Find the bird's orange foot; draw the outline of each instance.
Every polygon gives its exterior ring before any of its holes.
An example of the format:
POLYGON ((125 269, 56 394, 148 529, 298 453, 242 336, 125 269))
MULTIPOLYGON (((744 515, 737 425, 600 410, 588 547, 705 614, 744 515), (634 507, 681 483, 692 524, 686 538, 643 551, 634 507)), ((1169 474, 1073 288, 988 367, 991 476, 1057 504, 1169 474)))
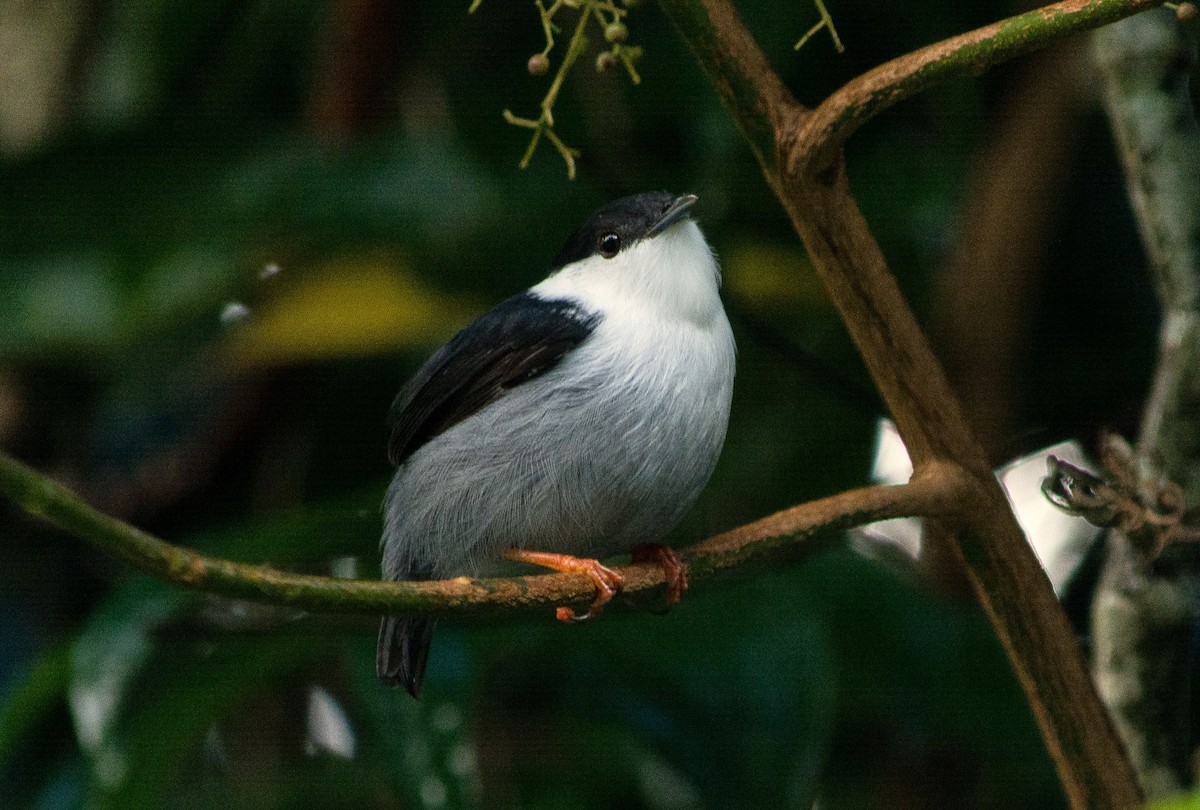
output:
POLYGON ((688 587, 686 566, 676 552, 669 547, 659 544, 645 544, 634 547, 631 552, 633 562, 655 562, 662 567, 667 587, 668 606, 672 607, 680 602, 688 587))
POLYGON ((509 549, 504 555, 506 559, 536 565, 565 573, 585 574, 591 579, 595 587, 595 596, 586 613, 578 616, 572 608, 561 606, 556 609, 556 617, 561 621, 583 621, 595 615, 622 590, 624 583, 623 577, 616 572, 602 565, 598 560, 574 557, 569 555, 520 549, 509 549))

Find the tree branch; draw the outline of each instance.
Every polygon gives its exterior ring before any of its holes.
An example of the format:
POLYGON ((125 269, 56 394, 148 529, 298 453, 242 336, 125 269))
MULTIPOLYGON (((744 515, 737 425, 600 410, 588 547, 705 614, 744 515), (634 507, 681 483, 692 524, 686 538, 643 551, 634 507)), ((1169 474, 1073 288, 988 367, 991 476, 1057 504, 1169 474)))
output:
POLYGON ((1163 11, 1107 28, 1094 36, 1093 50, 1103 76, 1105 105, 1126 175, 1128 191, 1164 313, 1155 381, 1143 416, 1138 454, 1154 463, 1166 477, 1183 487, 1188 504, 1200 503, 1200 363, 1200 201, 1200 133, 1188 88, 1190 72, 1196 61, 1196 44, 1171 13, 1163 11))
POLYGON ((779 197, 886 403, 917 468, 940 461, 954 464, 972 477, 971 504, 961 521, 928 521, 927 539, 948 549, 959 558, 1021 684, 1072 807, 1079 808, 1131 807, 1141 802, 1140 790, 1106 713, 1097 696, 1070 627, 1037 560, 1029 548, 948 383, 851 194, 840 147, 847 134, 884 108, 937 82, 965 74, 1076 32, 1087 30, 1158 4, 1155 0, 1069 0, 923 49, 855 79, 814 111, 803 108, 784 89, 728 0, 662 0, 663 9, 672 17, 749 140, 767 180, 779 197))
MULTIPOLYGON (((1134 18, 1096 33, 1092 48, 1103 77, 1105 104, 1125 173, 1127 187, 1163 309, 1157 366, 1136 449, 1138 465, 1149 478, 1163 477, 1183 487, 1187 505, 1200 503, 1200 211, 1196 197, 1200 184, 1200 133, 1188 89, 1189 73, 1196 60, 1195 44, 1173 15, 1163 11, 1134 18)), ((1114 531, 1109 536, 1109 553, 1092 608, 1095 677, 1149 797, 1161 798, 1177 792, 1193 778, 1187 707, 1191 699, 1188 675, 1193 665, 1193 623, 1198 611, 1195 555, 1166 554, 1153 568, 1147 566, 1126 536, 1114 531)))
MULTIPOLYGON (((179 587, 311 611, 379 615, 477 615, 502 611, 525 612, 566 604, 583 606, 594 597, 594 585, 585 575, 555 574, 487 579, 460 578, 425 582, 381 582, 288 573, 267 566, 239 563, 211 557, 166 542, 89 506, 73 492, 6 454, 0 453, 0 491, 26 512, 45 519, 137 569, 179 587)), ((785 558, 814 547, 806 542, 821 537, 837 537, 847 528, 872 521, 907 516, 956 514, 965 498, 966 477, 951 465, 930 465, 905 485, 863 488, 793 507, 679 550, 692 584, 729 573, 749 564, 785 558)), ((663 568, 650 562, 617 567, 626 580, 623 596, 637 604, 650 605, 664 588, 663 568)))
POLYGON ((819 164, 830 157, 859 126, 893 105, 952 78, 978 74, 994 65, 1084 31, 1092 30, 1161 4, 1163 0, 1066 0, 950 38, 892 60, 850 81, 832 94, 807 117, 801 139, 813 145, 803 156, 819 164))

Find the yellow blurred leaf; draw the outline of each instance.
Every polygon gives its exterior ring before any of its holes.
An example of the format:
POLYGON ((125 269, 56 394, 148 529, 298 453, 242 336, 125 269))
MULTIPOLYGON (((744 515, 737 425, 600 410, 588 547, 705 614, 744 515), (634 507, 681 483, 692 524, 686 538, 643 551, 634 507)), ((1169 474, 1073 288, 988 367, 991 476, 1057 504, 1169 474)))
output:
POLYGON ((424 284, 395 258, 360 257, 338 261, 305 273, 299 280, 284 280, 284 287, 261 306, 252 306, 231 330, 224 353, 234 366, 281 366, 306 361, 369 355, 409 348, 434 346, 449 337, 478 312, 480 308, 424 284))
POLYGON ((722 264, 726 290, 746 309, 761 314, 787 312, 828 306, 828 301, 806 253, 798 249, 760 243, 746 243, 722 250, 722 264))

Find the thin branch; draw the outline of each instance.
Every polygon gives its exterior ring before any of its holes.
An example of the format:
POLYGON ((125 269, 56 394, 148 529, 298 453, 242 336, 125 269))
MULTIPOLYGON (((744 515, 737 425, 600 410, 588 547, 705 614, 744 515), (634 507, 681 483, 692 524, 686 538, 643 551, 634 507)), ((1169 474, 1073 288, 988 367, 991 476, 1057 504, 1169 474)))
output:
MULTIPOLYGON (((619 61, 625 68, 633 84, 639 84, 641 80, 634 64, 642 53, 642 47, 623 44, 629 32, 622 20, 629 12, 607 0, 555 0, 547 9, 540 0, 535 0, 545 39, 545 48, 529 60, 529 73, 539 75, 549 69, 548 57, 556 46, 555 33, 560 31, 553 18, 563 8, 577 9, 579 14, 564 56, 539 107, 540 113, 536 120, 516 116, 506 109, 503 113, 505 120, 510 124, 534 130, 518 167, 527 169, 543 134, 550 141, 566 163, 569 179, 575 179, 578 150, 567 146, 555 131, 554 108, 566 77, 578 59, 588 49, 588 40, 585 34, 589 21, 596 21, 610 47, 600 54, 615 65, 619 61)), ((478 7, 480 0, 475 0, 470 9, 471 13, 478 7)), ((604 63, 597 62, 597 70, 604 63)))
MULTIPOLYGON (((593 584, 583 575, 554 574, 488 579, 459 578, 427 582, 380 582, 287 573, 267 566, 238 563, 208 556, 166 542, 89 506, 70 490, 8 455, 0 453, 0 491, 27 513, 47 519, 74 536, 144 572, 179 587, 311 611, 365 614, 471 615, 507 611, 516 612, 587 603, 593 598, 593 584)), ((692 585, 756 562, 781 559, 811 547, 804 542, 820 536, 836 537, 846 528, 877 520, 916 515, 941 516, 956 514, 964 500, 966 477, 950 465, 931 465, 903 486, 874 486, 799 505, 707 539, 680 551, 692 585)), ((626 578, 623 596, 637 604, 651 604, 665 586, 661 566, 641 563, 616 568, 626 578)))
MULTIPOLYGON (((540 104, 540 115, 536 120, 517 117, 507 109, 503 110, 503 117, 509 124, 531 129, 533 133, 523 156, 518 165, 522 169, 528 168, 542 135, 545 134, 563 158, 567 166, 569 179, 574 179, 576 170, 575 159, 579 151, 569 147, 553 132, 554 122, 553 109, 566 76, 575 62, 587 47, 584 32, 592 11, 592 7, 582 9, 565 55, 548 90, 540 104)), ((562 4, 556 1, 548 12, 539 2, 538 7, 547 41, 546 48, 541 54, 544 58, 554 46, 552 16, 562 4)))
POLYGON ((798 156, 819 163, 828 159, 859 126, 893 105, 933 86, 957 77, 977 74, 996 64, 1084 31, 1092 30, 1161 4, 1163 0, 1066 0, 950 38, 892 60, 850 81, 828 97, 805 121, 802 139, 818 147, 798 156))
POLYGON ((821 19, 809 29, 794 46, 794 50, 800 50, 808 40, 823 28, 827 28, 836 50, 839 54, 844 53, 845 48, 837 32, 831 16, 825 6, 823 0, 813 0, 821 19))

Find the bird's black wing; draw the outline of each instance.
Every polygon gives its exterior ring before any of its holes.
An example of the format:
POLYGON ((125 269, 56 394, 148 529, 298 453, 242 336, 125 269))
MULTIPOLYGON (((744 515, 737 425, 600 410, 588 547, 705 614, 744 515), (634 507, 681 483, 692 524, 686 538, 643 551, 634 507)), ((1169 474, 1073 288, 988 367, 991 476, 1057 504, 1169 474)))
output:
POLYGON ((506 300, 467 326, 432 356, 400 392, 389 411, 391 434, 388 446, 389 461, 398 466, 425 443, 502 396, 508 390, 549 370, 591 334, 600 318, 569 301, 543 299, 527 292, 506 300))

